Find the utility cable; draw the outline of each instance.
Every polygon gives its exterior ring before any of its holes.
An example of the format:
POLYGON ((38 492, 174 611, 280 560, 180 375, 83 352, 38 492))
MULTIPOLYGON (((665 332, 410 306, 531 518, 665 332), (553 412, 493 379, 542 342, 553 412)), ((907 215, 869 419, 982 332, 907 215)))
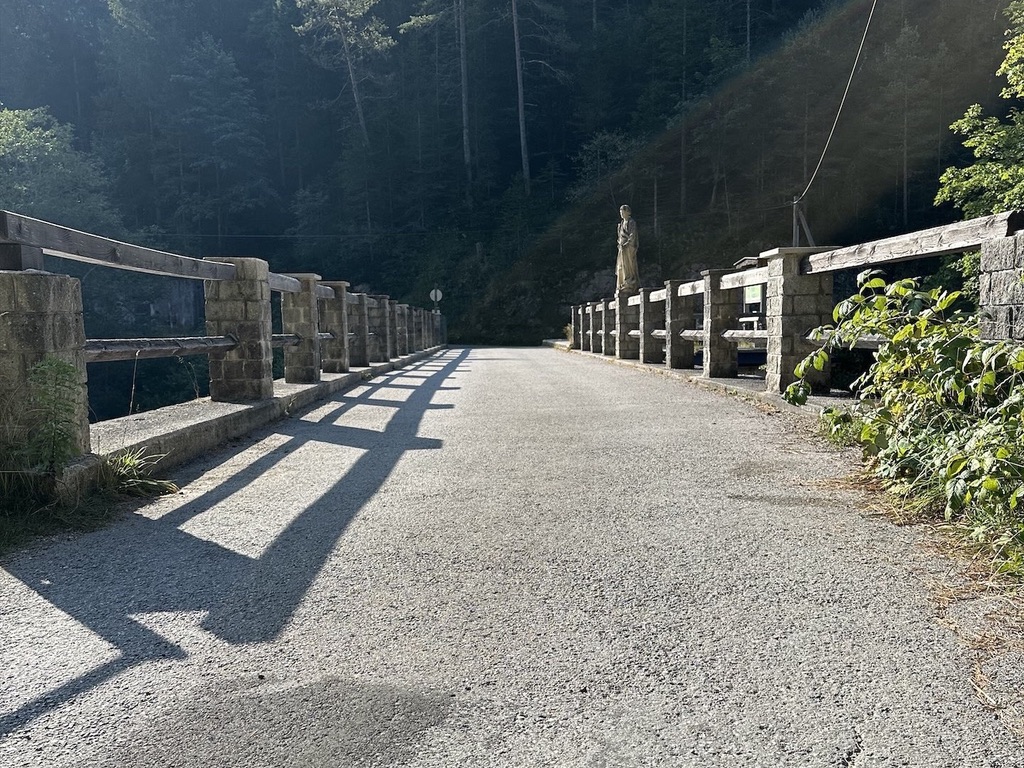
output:
POLYGON ((794 206, 803 200, 810 190, 822 166, 829 149, 845 105, 858 67, 860 62, 877 4, 879 0, 874 0, 852 70, 843 95, 836 117, 820 158, 810 180, 802 193, 792 202, 794 206))

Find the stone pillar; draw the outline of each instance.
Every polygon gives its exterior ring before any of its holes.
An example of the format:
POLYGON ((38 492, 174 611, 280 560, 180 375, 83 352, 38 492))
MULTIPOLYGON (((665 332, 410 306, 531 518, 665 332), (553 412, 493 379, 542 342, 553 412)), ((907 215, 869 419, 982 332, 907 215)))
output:
POLYGON ((67 425, 74 455, 90 452, 88 412, 87 373, 83 349, 85 339, 80 280, 65 275, 0 271, 0 421, 5 429, 2 442, 21 447, 30 443, 38 425, 35 418, 38 412, 29 383, 33 368, 48 357, 71 364, 75 374, 66 381, 67 389, 60 393, 74 406, 67 425))
POLYGON ((603 354, 604 339, 601 334, 602 326, 601 316, 598 311, 599 302, 590 302, 588 305, 588 312, 590 319, 591 351, 596 354, 603 354))
POLYGON ((580 351, 591 351, 590 316, 588 310, 589 304, 583 304, 578 307, 578 322, 580 334, 580 351))
POLYGON ((417 352, 422 349, 421 340, 421 330, 419 314, 419 308, 410 306, 410 344, 412 352, 417 352))
POLYGON ((423 309, 422 312, 423 317, 424 349, 428 349, 434 346, 433 337, 433 315, 431 311, 427 309, 423 309))
POLYGON ((664 346, 663 342, 652 335, 655 330, 665 330, 665 302, 652 302, 650 298, 654 290, 649 288, 641 288, 639 292, 641 300, 639 307, 639 323, 641 334, 639 342, 639 358, 642 363, 662 364, 665 359, 664 346))
POLYGON ((335 297, 331 299, 321 299, 320 304, 320 326, 322 331, 334 334, 333 340, 323 342, 321 346, 322 370, 329 373, 343 373, 349 371, 349 343, 348 302, 347 289, 350 284, 341 280, 321 283, 335 291, 335 297))
POLYGON ((694 341, 680 338, 680 331, 696 329, 696 320, 693 296, 678 297, 678 288, 684 282, 679 280, 670 280, 665 282, 666 290, 665 320, 666 326, 665 358, 667 367, 675 369, 692 369, 694 365, 694 341))
POLYGON ((367 313, 367 296, 363 294, 349 294, 348 300, 349 350, 349 362, 351 367, 365 367, 369 365, 369 329, 367 313))
POLYGON ((368 299, 368 318, 371 336, 370 335, 369 358, 371 362, 386 362, 390 359, 388 352, 390 345, 390 325, 388 316, 389 302, 389 297, 385 295, 370 295, 368 299))
POLYGON ((287 275, 300 281, 302 288, 299 293, 283 293, 282 298, 282 333, 298 335, 301 339, 299 345, 284 347, 285 382, 290 383, 309 384, 321 381, 321 346, 318 336, 320 324, 319 319, 319 301, 316 292, 321 276, 309 273, 293 273, 287 275))
POLYGON ((628 300, 637 294, 635 292, 620 290, 614 296, 616 341, 615 354, 618 359, 640 359, 640 340, 629 335, 630 331, 640 330, 640 305, 631 305, 628 300))
POLYGON ((389 359, 399 358, 400 354, 398 350, 398 304, 397 300, 388 300, 388 318, 389 340, 388 353, 389 359))
MULTIPOLYGON (((795 380, 794 368, 816 346, 805 339, 808 333, 818 326, 833 323, 832 314, 834 305, 832 274, 804 275, 800 274, 800 264, 807 251, 791 251, 783 248, 773 253, 768 262, 769 277, 767 285, 766 322, 768 333, 766 388, 772 392, 781 392, 795 380)), ((830 372, 827 364, 823 371, 808 371, 807 382, 816 390, 828 390, 830 372)))
POLYGON ((397 318, 398 332, 397 336, 398 344, 398 355, 401 357, 407 356, 410 352, 408 319, 409 315, 409 307, 405 304, 399 304, 397 307, 397 318))
POLYGON ((1024 341, 1024 285, 1021 280, 1024 269, 1024 237, 1011 237, 985 242, 982 247, 980 283, 981 338, 991 340, 1009 339, 1019 342, 1024 341))
POLYGON ((722 338, 723 332, 737 328, 741 307, 742 289, 723 290, 720 285, 722 276, 735 271, 725 269, 703 270, 704 284, 704 301, 703 378, 722 378, 735 377, 738 372, 738 352, 736 344, 722 338))
POLYGON ((234 264, 237 276, 232 280, 205 280, 205 308, 207 336, 231 335, 238 340, 238 346, 229 352, 210 352, 209 357, 211 399, 215 401, 242 402, 265 399, 273 396, 271 301, 268 263, 260 259, 216 257, 207 260, 234 264))
POLYGON ((601 311, 602 353, 606 356, 612 356, 616 355, 617 340, 612 333, 615 328, 615 321, 612 315, 615 302, 607 300, 603 300, 598 303, 601 311))

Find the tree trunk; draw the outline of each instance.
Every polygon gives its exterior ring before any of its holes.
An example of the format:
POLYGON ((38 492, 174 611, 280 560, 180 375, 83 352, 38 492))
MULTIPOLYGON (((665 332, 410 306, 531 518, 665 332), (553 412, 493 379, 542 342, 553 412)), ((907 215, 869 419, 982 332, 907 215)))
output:
POLYGON ((470 141, 469 117, 468 68, 468 58, 465 7, 465 0, 455 0, 455 7, 457 18, 459 41, 462 115, 463 158, 466 181, 465 200, 468 208, 472 208, 472 159, 470 141))
POLYGON ((346 34, 342 33, 340 36, 342 41, 344 54, 350 80, 357 116, 359 123, 364 144, 367 149, 371 146, 360 93, 358 86, 358 79, 356 75, 354 63, 348 39, 346 34))
POLYGON ((905 231, 909 228, 909 176, 908 121, 909 95, 906 88, 904 91, 903 139, 902 167, 903 185, 903 225, 905 231))
POLYGON ((751 0, 746 0, 746 63, 749 68, 751 60, 751 0))
POLYGON ((529 157, 526 128, 523 77, 523 64, 522 59, 517 0, 511 2, 514 39, 514 44, 516 61, 518 113, 523 175, 524 179, 524 192, 527 197, 531 195, 529 157))
POLYGON ((679 214, 681 219, 685 217, 687 206, 687 140, 688 126, 686 101, 687 97, 687 79, 688 69, 687 65, 688 39, 688 1, 684 0, 683 7, 683 26, 682 45, 683 67, 681 85, 681 101, 682 117, 680 131, 680 165, 679 214))

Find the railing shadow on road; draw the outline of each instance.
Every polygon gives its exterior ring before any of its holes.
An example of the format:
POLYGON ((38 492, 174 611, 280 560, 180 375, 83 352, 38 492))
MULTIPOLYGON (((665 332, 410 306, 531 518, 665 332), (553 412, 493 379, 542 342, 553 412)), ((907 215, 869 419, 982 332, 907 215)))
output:
MULTIPOLYGON (((44 547, 29 557, 11 557, 3 569, 114 647, 119 656, 0 716, 0 738, 139 664, 159 659, 185 658, 188 652, 132 618, 142 614, 168 612, 206 612, 201 628, 234 645, 271 641, 281 633, 337 543, 357 514, 375 496, 406 451, 440 449, 441 441, 417 435, 425 413, 455 406, 432 403, 435 393, 458 388, 441 386, 457 372, 462 372, 469 349, 449 351, 365 385, 357 393, 336 395, 337 408, 318 404, 314 423, 293 418, 276 424, 261 434, 288 435, 284 447, 262 456, 209 491, 168 514, 153 520, 138 514, 106 531, 44 547), (258 557, 249 557, 181 530, 183 523, 208 511, 278 465, 293 449, 312 441, 361 448, 362 453, 339 479, 319 478, 327 486, 317 500, 297 514, 258 557), (395 408, 383 431, 362 430, 334 423, 359 404, 395 408), (399 386, 410 393, 405 400, 388 400, 373 396, 399 386)), ((223 460, 246 449, 244 445, 223 460)))

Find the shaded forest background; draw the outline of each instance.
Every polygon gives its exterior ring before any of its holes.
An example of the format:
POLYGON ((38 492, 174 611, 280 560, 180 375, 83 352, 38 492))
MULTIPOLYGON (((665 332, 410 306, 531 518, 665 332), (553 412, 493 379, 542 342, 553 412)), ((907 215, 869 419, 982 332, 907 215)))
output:
MULTIPOLYGON (((440 286, 452 342, 533 343, 561 332, 570 305, 611 293, 617 206, 629 202, 640 227, 643 283, 687 277, 791 241, 790 202, 810 180, 838 107, 872 0, 218 0, 0 0, 0 207, 193 256, 239 255, 266 258, 276 271, 311 271, 420 305, 440 286)), ((891 0, 880 4, 836 139, 805 202, 815 240, 840 245, 953 220, 957 212, 933 207, 940 173, 969 157, 947 127, 973 102, 993 103, 1001 89, 994 74, 1002 55, 1005 0, 891 0)), ((168 333, 151 309, 165 282, 83 269, 91 337, 168 333)))

